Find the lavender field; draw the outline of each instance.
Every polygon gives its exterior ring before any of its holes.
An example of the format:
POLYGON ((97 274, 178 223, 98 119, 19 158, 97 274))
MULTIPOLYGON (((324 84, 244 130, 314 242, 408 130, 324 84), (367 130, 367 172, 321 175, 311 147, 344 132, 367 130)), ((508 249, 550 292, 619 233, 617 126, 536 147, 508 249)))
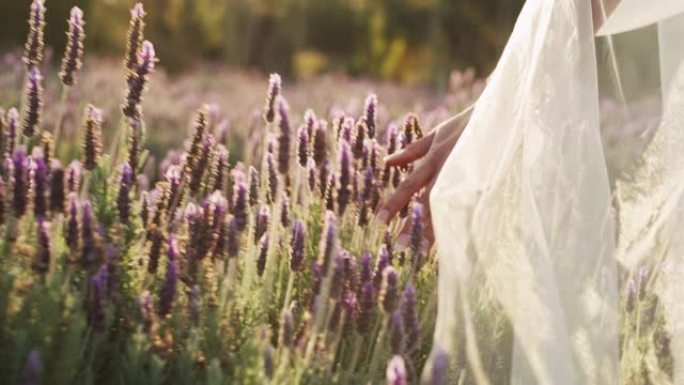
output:
MULTIPOLYGON (((0 250, 0 383, 15 384, 417 384, 475 383, 466 346, 457 358, 431 348, 437 309, 437 267, 435 254, 421 247, 423 207, 414 201, 388 227, 373 220, 376 208, 412 170, 384 166, 383 158, 405 147, 440 122, 472 104, 486 83, 471 71, 453 71, 446 91, 331 75, 291 82, 275 74, 250 73, 207 63, 184 75, 167 75, 151 41, 145 39, 145 11, 140 3, 131 10, 126 45, 121 61, 91 57, 83 51, 83 13, 75 7, 68 22, 68 45, 64 53, 47 49, 43 43, 45 6, 41 0, 31 3, 30 30, 24 52, 6 53, 0 61, 0 250), (410 244, 397 246, 399 233, 410 235, 410 244)), ((636 274, 624 272, 622 286, 622 365, 629 384, 648 384, 672 371, 667 340, 652 289, 659 276, 647 265, 636 274)), ((608 122, 605 134, 612 172, 619 173, 642 147, 650 123, 646 117, 642 125, 626 127, 619 122, 608 122), (614 138, 634 138, 613 146, 614 138)), ((472 317, 498 317, 500 328, 477 339, 512 337, 503 315, 483 309, 472 317)), ((487 373, 506 373, 505 359, 480 350, 487 373)), ((505 383, 505 374, 491 382, 505 383)))

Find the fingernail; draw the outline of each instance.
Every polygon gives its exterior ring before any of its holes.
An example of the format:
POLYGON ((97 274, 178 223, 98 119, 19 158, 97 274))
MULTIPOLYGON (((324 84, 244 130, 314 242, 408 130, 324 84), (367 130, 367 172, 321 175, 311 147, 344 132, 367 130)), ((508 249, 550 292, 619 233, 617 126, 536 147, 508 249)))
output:
POLYGON ((405 250, 408 245, 410 241, 410 236, 406 234, 404 234, 399 237, 394 247, 397 252, 401 252, 405 250))
POLYGON ((389 212, 386 210, 381 210, 376 217, 376 220, 380 222, 385 225, 387 224, 389 217, 389 212))

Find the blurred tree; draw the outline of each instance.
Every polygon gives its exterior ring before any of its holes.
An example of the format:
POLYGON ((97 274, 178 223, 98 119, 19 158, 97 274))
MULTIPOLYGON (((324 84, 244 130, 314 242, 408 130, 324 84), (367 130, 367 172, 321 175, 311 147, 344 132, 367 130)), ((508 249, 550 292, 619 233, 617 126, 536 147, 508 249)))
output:
MULTIPOLYGON (((472 65, 484 73, 493 67, 524 0, 186 0, 143 0, 147 12, 147 37, 154 42, 163 65, 169 70, 182 70, 197 60, 218 60, 235 66, 300 75, 308 75, 322 71, 343 71, 353 75, 367 75, 409 82, 436 82, 443 85, 449 70, 472 65)), ((87 51, 119 56, 123 49, 129 11, 136 0, 47 0, 48 12, 47 42, 60 51, 64 44, 64 31, 70 6, 78 5, 86 11, 87 51)), ((13 49, 23 43, 30 0, 0 0, 0 49, 13 49)))

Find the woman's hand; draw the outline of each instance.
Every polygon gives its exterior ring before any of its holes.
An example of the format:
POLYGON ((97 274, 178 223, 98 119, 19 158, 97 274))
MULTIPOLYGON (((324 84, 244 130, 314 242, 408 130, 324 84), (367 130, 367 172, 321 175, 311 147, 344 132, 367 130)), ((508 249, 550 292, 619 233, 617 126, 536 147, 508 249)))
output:
MULTIPOLYGON (((383 203, 378 211, 377 220, 388 224, 416 193, 419 193, 418 200, 424 207, 424 219, 422 248, 426 251, 433 245, 435 239, 432 225, 429 198, 431 190, 442 167, 461 135, 470 118, 473 108, 472 106, 461 113, 435 127, 429 134, 408 146, 404 149, 385 158, 385 164, 389 166, 404 166, 415 163, 416 165, 410 175, 405 178, 391 197, 383 203)), ((395 248, 400 251, 406 248, 410 239, 409 230, 411 226, 407 223, 402 229, 399 236, 395 248)))

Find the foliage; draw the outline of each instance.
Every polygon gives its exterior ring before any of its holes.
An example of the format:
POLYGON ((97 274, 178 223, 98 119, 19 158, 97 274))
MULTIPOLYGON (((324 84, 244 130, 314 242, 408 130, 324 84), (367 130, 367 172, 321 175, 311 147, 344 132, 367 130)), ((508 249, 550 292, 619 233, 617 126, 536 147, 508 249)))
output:
MULTIPOLYGON (((354 75, 367 75, 409 82, 434 82, 443 84, 451 68, 463 68, 474 64, 480 72, 490 71, 494 64, 523 1, 481 0, 452 1, 448 0, 325 0, 285 0, 273 1, 239 0, 146 0, 145 5, 158 11, 148 16, 148 36, 154 41, 165 66, 173 70, 188 68, 197 58, 218 59, 234 66, 303 76, 324 71, 339 71, 354 75), (309 66, 302 66, 302 55, 310 59, 314 53, 321 59, 309 66)), ((118 56, 123 50, 122 40, 126 27, 117 21, 125 18, 133 4, 132 0, 99 1, 83 0, 72 2, 50 1, 51 13, 48 17, 48 44, 60 48, 64 45, 63 34, 59 34, 70 5, 80 5, 86 12, 89 51, 118 56)), ((0 43, 9 47, 21 43, 25 32, 23 21, 27 9, 25 1, 9 1, 0 3, 0 43)))

